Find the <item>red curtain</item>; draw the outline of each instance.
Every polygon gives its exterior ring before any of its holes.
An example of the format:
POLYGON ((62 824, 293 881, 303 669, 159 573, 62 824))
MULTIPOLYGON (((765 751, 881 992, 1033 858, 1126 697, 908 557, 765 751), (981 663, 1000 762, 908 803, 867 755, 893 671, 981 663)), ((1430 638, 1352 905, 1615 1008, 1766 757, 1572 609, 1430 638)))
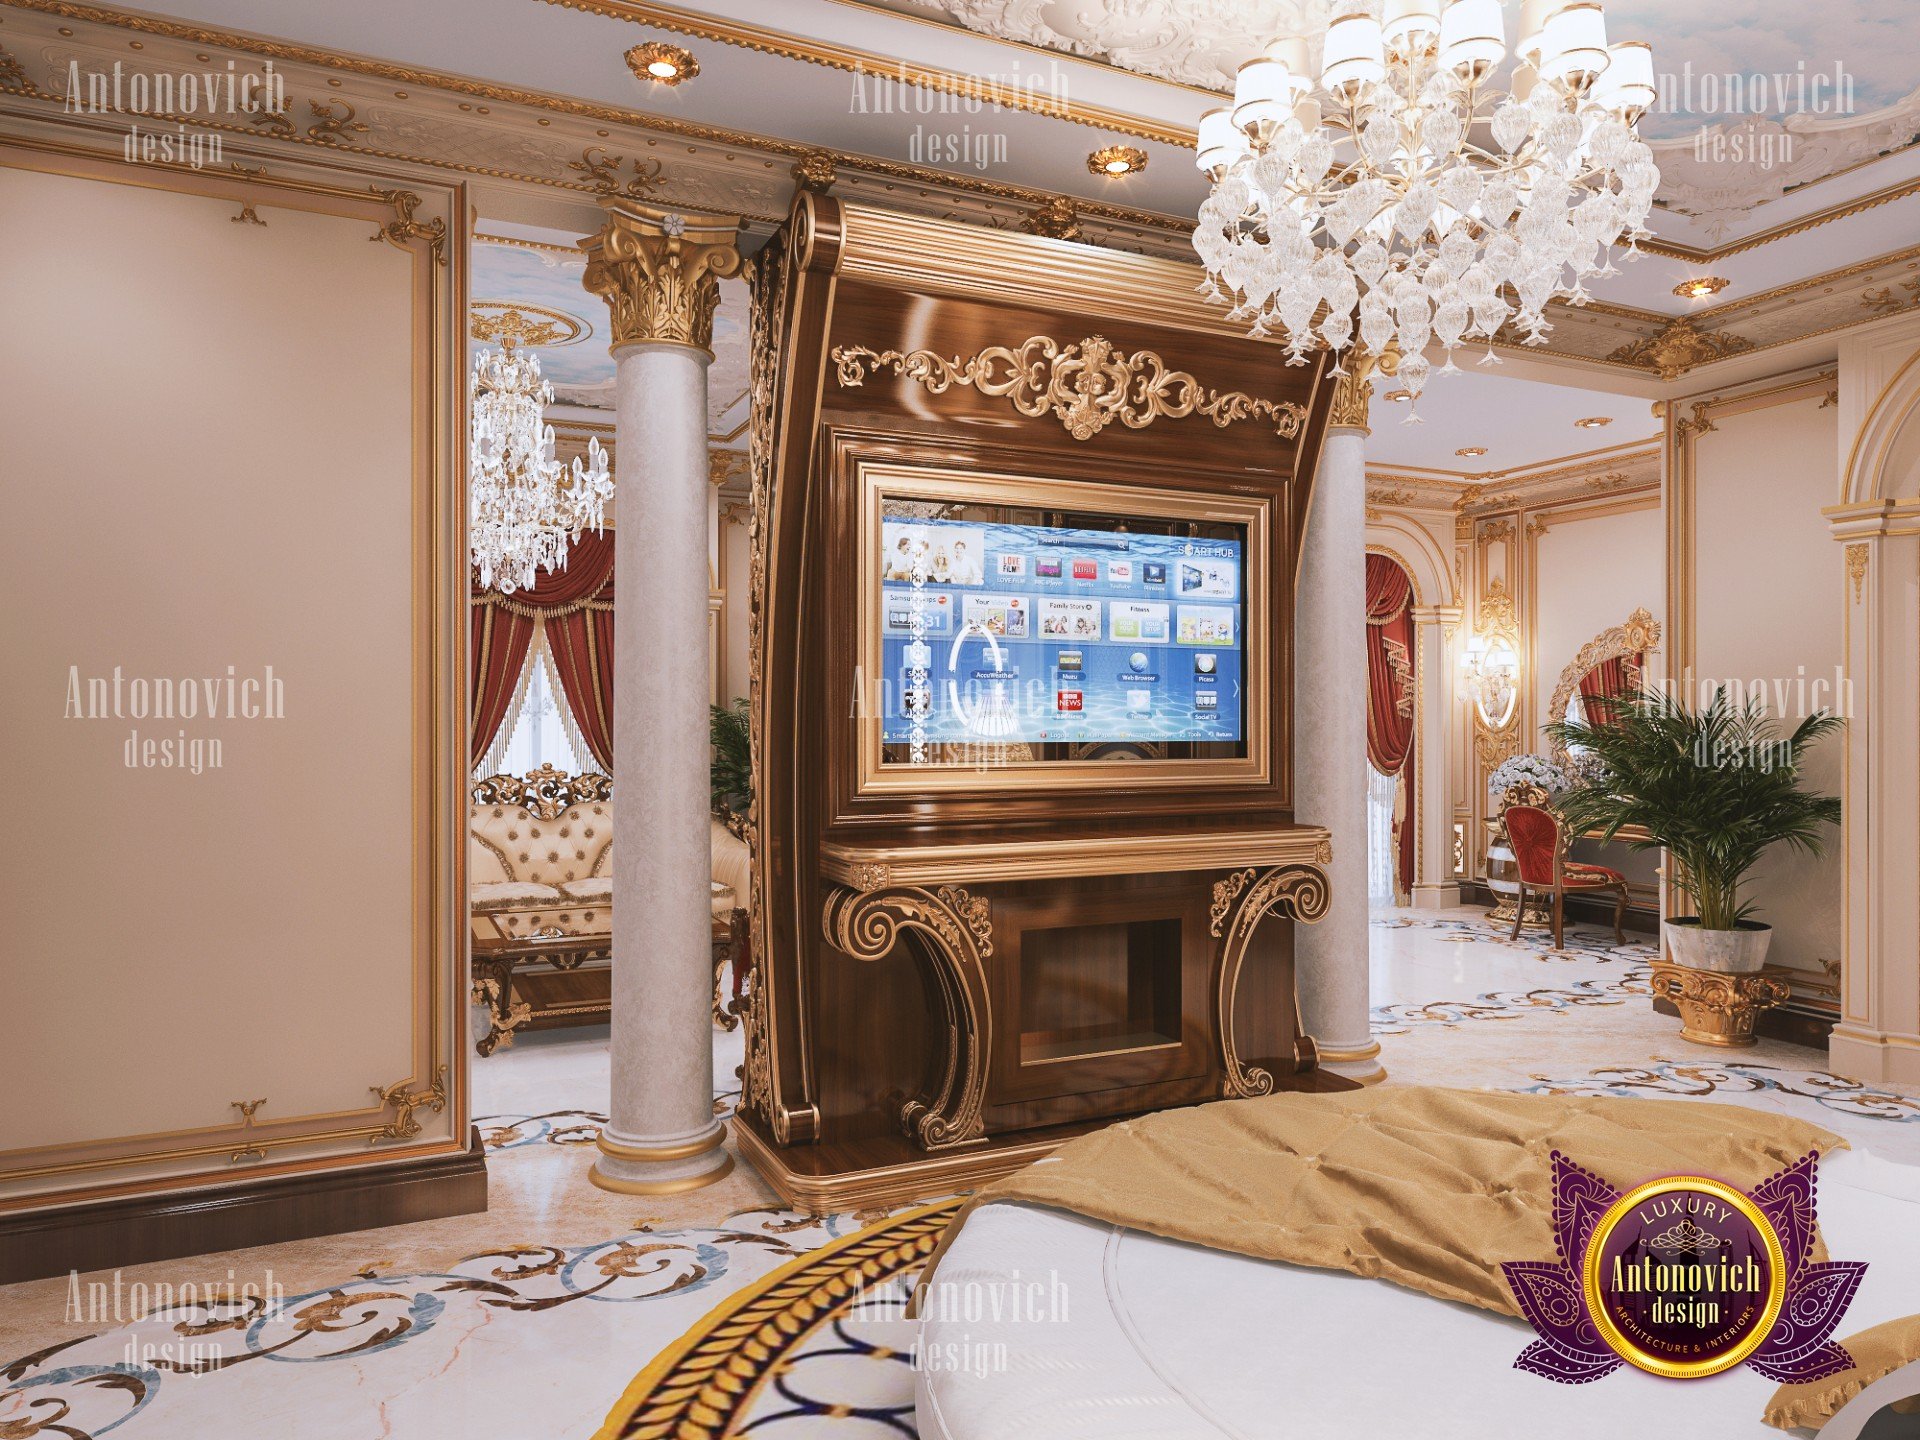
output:
POLYGON ((524 666, 535 627, 543 625, 561 687, 593 759, 605 773, 612 774, 613 535, 585 533, 574 541, 565 570, 539 573, 535 587, 507 596, 474 587, 470 593, 474 689, 470 764, 477 764, 496 737, 524 666))
POLYGON ((1590 669, 1580 680, 1579 689, 1582 700, 1582 715, 1587 725, 1594 726, 1613 723, 1615 707, 1604 703, 1593 703, 1617 697, 1624 700, 1637 682, 1636 667, 1625 657, 1613 657, 1590 669))
POLYGON ((1397 836, 1396 875, 1399 890, 1410 891, 1413 877, 1416 780, 1414 754, 1414 631, 1411 609, 1413 594, 1410 578, 1398 564, 1383 555, 1369 553, 1366 558, 1368 698, 1367 741, 1369 763, 1381 774, 1399 778, 1406 799, 1405 814, 1397 836))

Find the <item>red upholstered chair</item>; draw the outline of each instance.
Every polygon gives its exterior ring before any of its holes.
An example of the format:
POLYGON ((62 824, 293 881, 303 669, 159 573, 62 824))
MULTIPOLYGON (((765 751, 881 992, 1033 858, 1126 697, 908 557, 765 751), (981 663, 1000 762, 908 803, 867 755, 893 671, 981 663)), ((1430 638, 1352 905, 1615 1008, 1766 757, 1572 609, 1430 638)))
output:
POLYGON ((1512 937, 1517 939, 1529 889, 1552 894, 1552 937, 1556 950, 1563 945, 1565 893, 1610 890, 1616 893, 1614 924, 1617 944, 1624 944, 1623 915, 1628 902, 1628 884, 1623 874, 1610 868, 1569 861, 1564 858, 1561 824, 1551 811, 1536 806, 1516 805, 1505 810, 1504 820, 1520 883, 1512 937))

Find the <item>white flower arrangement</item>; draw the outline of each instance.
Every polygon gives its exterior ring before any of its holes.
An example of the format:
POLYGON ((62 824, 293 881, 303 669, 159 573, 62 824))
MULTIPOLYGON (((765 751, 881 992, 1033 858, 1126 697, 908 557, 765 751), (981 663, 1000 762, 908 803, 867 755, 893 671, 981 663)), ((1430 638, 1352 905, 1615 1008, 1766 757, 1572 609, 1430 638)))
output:
POLYGON ((1522 754, 1508 759, 1493 771, 1488 780, 1488 794, 1496 798, 1517 786, 1528 786, 1545 791, 1550 798, 1568 790, 1568 779, 1563 770, 1546 757, 1536 754, 1522 754))

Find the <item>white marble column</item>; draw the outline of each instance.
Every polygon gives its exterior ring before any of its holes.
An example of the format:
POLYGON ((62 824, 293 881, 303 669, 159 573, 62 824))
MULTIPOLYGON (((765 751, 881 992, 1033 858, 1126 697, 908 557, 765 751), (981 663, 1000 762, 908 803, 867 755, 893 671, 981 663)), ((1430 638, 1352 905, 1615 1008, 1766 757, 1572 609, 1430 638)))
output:
POLYGON ((1413 612, 1416 659, 1416 852, 1411 904, 1420 909, 1448 908, 1460 905, 1459 877, 1453 872, 1453 804, 1449 784, 1454 731, 1452 721, 1458 711, 1454 696, 1449 634, 1457 632, 1464 614, 1460 607, 1416 607, 1413 612))
POLYGON ((616 363, 615 647, 612 1043, 609 1117, 590 1178, 601 1188, 629 1194, 670 1194, 717 1181, 733 1166, 723 1127, 712 1115, 712 1069, 708 700, 710 688, 707 373, 718 277, 738 271, 737 221, 683 217, 631 202, 609 200, 607 228, 583 243, 590 257, 583 283, 609 303, 616 363))
POLYGON ((1340 380, 1305 523, 1295 619, 1295 817, 1299 823, 1323 825, 1333 833, 1329 913, 1317 924, 1296 927, 1296 974, 1304 1027, 1318 1045, 1322 1068, 1368 1083, 1385 1077, 1370 1031, 1369 934, 1367 893, 1365 571, 1365 449, 1368 385, 1362 377, 1340 380))

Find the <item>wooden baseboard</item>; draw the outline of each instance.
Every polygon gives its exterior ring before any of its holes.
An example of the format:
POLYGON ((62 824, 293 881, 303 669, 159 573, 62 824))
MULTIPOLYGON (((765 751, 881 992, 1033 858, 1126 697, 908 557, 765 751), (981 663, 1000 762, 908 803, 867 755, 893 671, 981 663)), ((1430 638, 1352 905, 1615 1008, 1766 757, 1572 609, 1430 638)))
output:
POLYGON ((0 1285, 72 1272, 86 1272, 478 1212, 487 1208, 487 1177, 484 1151, 476 1128, 471 1131, 467 1150, 388 1166, 323 1172, 214 1189, 140 1196, 0 1217, 0 1285))

